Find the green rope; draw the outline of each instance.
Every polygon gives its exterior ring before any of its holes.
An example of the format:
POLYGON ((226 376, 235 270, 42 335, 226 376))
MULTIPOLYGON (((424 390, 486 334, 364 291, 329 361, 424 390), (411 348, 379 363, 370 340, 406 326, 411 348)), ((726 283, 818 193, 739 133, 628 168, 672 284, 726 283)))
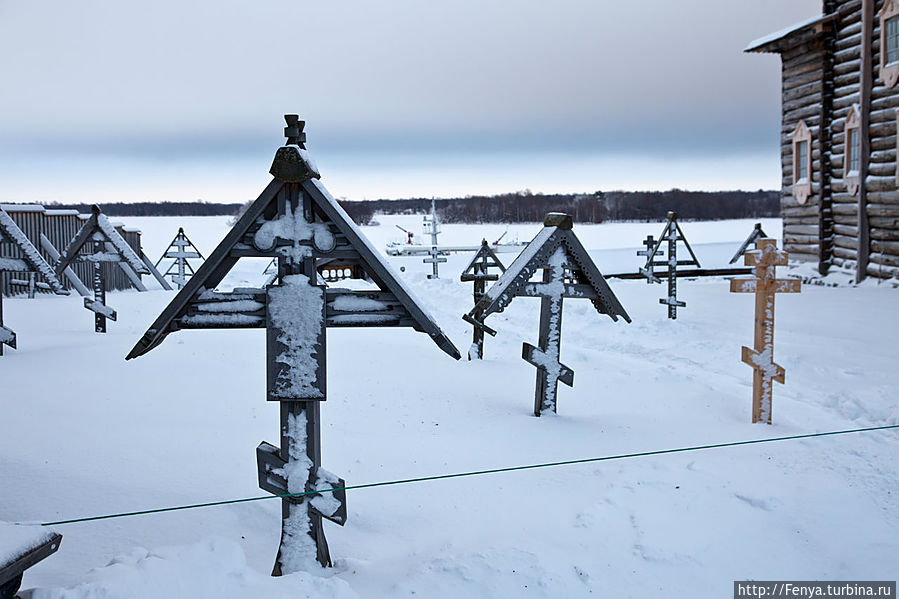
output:
POLYGON ((899 425, 882 426, 750 440, 623 454, 553 462, 430 476, 348 486, 328 489, 279 495, 270 495, 145 510, 88 517, 41 523, 40 526, 52 526, 123 517, 208 507, 280 498, 300 497, 325 493, 430 481, 550 467, 579 464, 694 451, 782 441, 893 429, 898 429, 899 425))

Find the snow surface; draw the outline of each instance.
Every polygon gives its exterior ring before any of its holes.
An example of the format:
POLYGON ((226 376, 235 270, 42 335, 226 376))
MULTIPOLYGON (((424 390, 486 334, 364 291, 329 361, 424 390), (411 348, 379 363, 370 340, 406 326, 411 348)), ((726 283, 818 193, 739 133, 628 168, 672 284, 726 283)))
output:
MULTIPOLYGON (((34 598, 409 597, 730 597, 733 579, 894 579, 899 568, 899 433, 889 431, 731 448, 349 491, 346 527, 324 523, 335 567, 269 578, 282 530, 279 499, 58 526, 65 538, 60 551, 26 572, 23 586, 34 598)), ((483 361, 453 361, 425 335, 398 328, 328 330, 328 400, 322 404, 322 464, 352 485, 463 471, 803 433, 899 423, 898 378, 894 346, 899 330, 896 289, 872 280, 858 287, 805 285, 801 293, 777 296, 775 350, 788 384, 773 387, 773 426, 751 424, 752 368, 741 362, 741 346, 753 344, 753 296, 731 293, 724 279, 679 280, 679 295, 690 304, 672 321, 658 301, 660 287, 641 281, 608 281, 634 321, 629 325, 598 316, 588 300, 565 300, 561 360, 578 374, 574 388, 559 387, 557 417, 533 418, 534 367, 521 359, 521 342, 536 337, 540 301, 521 297, 490 322, 500 333, 486 339, 483 361)), ((267 494, 257 487, 255 446, 279 438, 279 407, 265 400, 265 332, 259 329, 183 331, 143 358, 125 362, 124 356, 176 292, 111 292, 121 322, 104 336, 85 326, 80 297, 5 298, 4 320, 19 333, 19 349, 0 356, 0 481, 0 519, 36 522, 267 494)), ((469 346, 472 328, 459 317, 472 307, 472 287, 457 280, 471 255, 453 254, 435 281, 419 256, 388 260, 458 347, 469 346)), ((661 223, 575 225, 574 230, 603 272, 637 270, 642 240, 665 226, 661 223)), ((143 230, 148 255, 158 256, 181 225, 204 254, 227 232, 226 218, 145 218, 127 219, 143 230)), ((755 222, 679 223, 704 267, 724 267, 755 222)), ((440 243, 492 241, 507 227, 444 225, 440 243)), ((379 250, 400 226, 420 224, 421 216, 378 217, 382 226, 361 228, 379 250)), ((227 285, 250 288, 262 280, 267 261, 239 262, 227 285)), ((531 240, 542 224, 512 225, 509 235, 531 240)), ((780 221, 762 220, 765 231, 778 234, 780 221)))

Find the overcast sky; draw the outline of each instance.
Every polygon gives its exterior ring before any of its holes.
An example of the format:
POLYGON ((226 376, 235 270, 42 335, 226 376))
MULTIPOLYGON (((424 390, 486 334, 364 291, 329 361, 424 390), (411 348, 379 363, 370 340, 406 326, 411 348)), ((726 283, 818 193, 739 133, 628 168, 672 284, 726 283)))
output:
POLYGON ((283 141, 283 113, 296 112, 307 121, 308 145, 332 194, 350 199, 492 193, 530 188, 535 191, 591 191, 599 189, 751 189, 779 187, 779 56, 742 53, 749 41, 820 13, 820 0, 592 0, 318 1, 157 0, 153 2, 0 0, 0 201, 241 201, 255 197, 269 179, 267 172, 274 151, 283 141))

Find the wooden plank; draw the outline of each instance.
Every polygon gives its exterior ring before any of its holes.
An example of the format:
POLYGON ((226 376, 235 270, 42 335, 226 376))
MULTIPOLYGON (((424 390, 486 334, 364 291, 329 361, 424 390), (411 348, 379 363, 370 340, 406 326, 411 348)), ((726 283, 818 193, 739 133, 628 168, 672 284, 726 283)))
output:
POLYGON ((170 327, 175 320, 182 315, 187 304, 204 289, 214 289, 238 260, 230 256, 230 249, 242 236, 249 227, 268 207, 270 202, 284 185, 280 180, 273 179, 252 204, 207 259, 157 318, 125 358, 132 359, 146 353, 161 343, 170 331, 170 327))
POLYGON ((20 556, 5 564, 0 564, 0 585, 20 576, 27 569, 33 566, 57 551, 61 542, 62 535, 54 533, 50 539, 20 556))

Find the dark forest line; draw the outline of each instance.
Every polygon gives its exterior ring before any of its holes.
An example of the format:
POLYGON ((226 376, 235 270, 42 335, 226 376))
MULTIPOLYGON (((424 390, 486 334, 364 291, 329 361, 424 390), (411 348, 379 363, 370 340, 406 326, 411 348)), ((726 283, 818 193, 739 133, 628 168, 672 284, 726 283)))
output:
MULTIPOLYGON (((488 196, 469 196, 462 198, 442 198, 433 200, 440 220, 445 223, 522 222, 541 222, 547 212, 564 212, 572 215, 575 222, 640 221, 656 221, 664 219, 668 211, 676 211, 682 220, 715 220, 741 218, 775 217, 780 215, 780 195, 778 191, 724 191, 708 192, 673 189, 666 191, 644 192, 615 191, 574 194, 546 194, 524 191, 488 196)), ((198 202, 163 202, 107 203, 99 205, 105 214, 117 217, 140 216, 232 216, 250 204, 198 202)), ((390 199, 356 201, 339 200, 341 204, 357 224, 371 224, 377 214, 424 214, 429 212, 432 198, 390 199)), ((51 209, 74 209, 84 213, 90 213, 91 204, 64 204, 52 203, 45 206, 51 209)))
MULTIPOLYGON (((444 223, 523 222, 541 222, 547 212, 563 212, 572 215, 575 222, 596 223, 611 221, 653 221, 664 220, 668 211, 676 211, 681 219, 694 220, 714 220, 744 218, 776 217, 780 215, 780 193, 776 191, 727 191, 707 192, 674 189, 660 192, 599 191, 588 194, 537 194, 527 191, 489 196, 473 196, 451 199, 434 199, 435 206, 439 219, 444 223)), ((430 211, 431 197, 392 200, 342 201, 341 205, 357 223, 368 224, 379 214, 422 214, 430 211)))

